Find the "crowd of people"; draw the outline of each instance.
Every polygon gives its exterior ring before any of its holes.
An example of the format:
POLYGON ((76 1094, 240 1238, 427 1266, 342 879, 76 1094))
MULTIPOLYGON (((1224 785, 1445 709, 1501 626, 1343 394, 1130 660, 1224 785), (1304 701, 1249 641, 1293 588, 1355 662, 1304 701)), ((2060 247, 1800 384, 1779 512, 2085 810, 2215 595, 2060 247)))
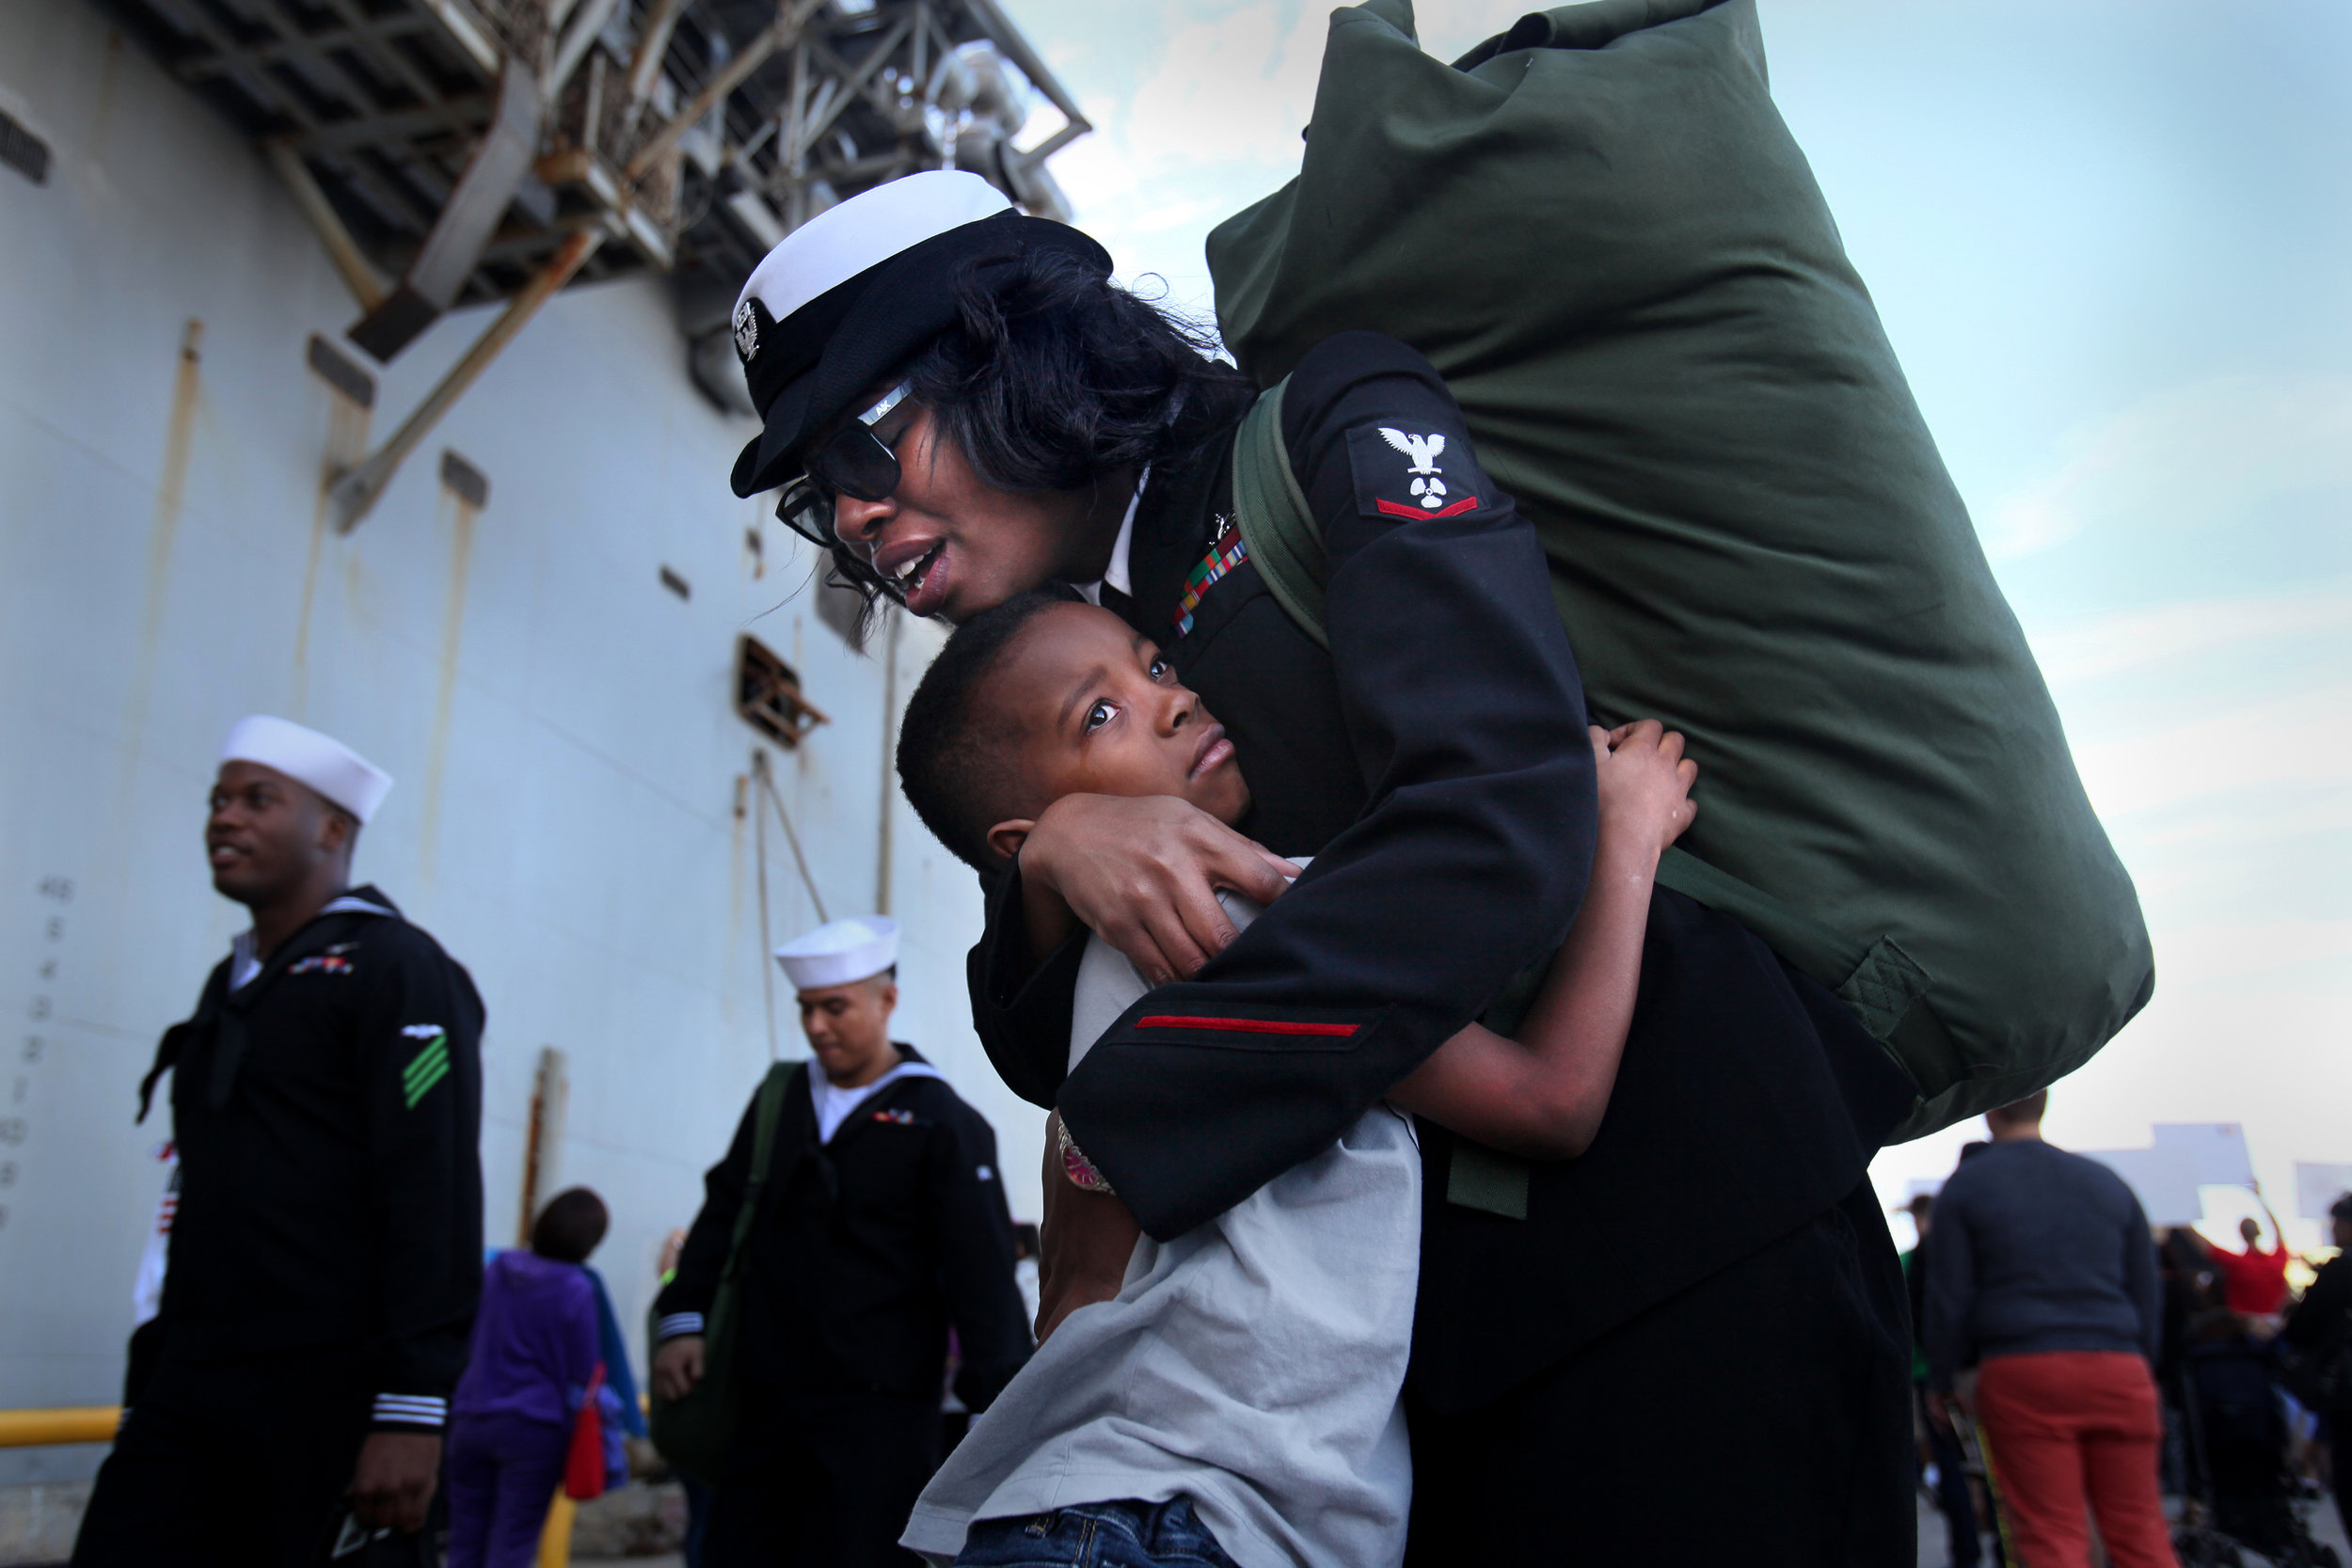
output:
MULTIPOLYGON (((908 801, 987 894, 968 974, 975 1026, 998 1074, 1049 1117, 1035 1305, 1024 1301, 993 1135, 914 1045, 892 1040, 897 929, 881 918, 836 921, 780 949, 811 1052, 758 1085, 678 1252, 651 1323, 650 1439, 699 1497, 694 1554, 708 1568, 934 1562, 986 1568, 1311 1568, 1579 1560, 1910 1568, 1919 1422, 1973 1560, 1972 1467, 1985 1470, 2028 1568, 2086 1563, 2091 1518, 2118 1567, 2173 1560, 2159 1501, 2167 1277, 2137 1199, 2112 1173, 2042 1141, 2038 1094, 1994 1112, 1991 1143, 1943 1189, 1905 1277, 1867 1167, 1930 1097, 1915 1070, 1926 973, 1888 940, 1836 988, 1663 873, 1705 798, 1683 737, 1654 718, 1595 724, 1534 529, 1486 469, 1446 379, 1401 340, 1339 322, 1266 397, 1194 330, 1113 281, 1109 256, 1073 227, 1021 214, 977 176, 938 170, 887 182, 821 213, 778 243, 743 287, 733 335, 761 426, 732 476, 826 552, 837 582, 956 629, 905 706, 896 753, 908 801), (1256 440, 1316 535, 1312 567, 1278 579, 1245 529, 1239 440, 1256 440), (1706 1497, 1692 1506, 1691 1411, 1705 1409, 1706 1497), (943 1392, 970 1418, 946 1452, 943 1392)), ((555 1486, 612 1467, 589 1433, 628 1360, 593 1323, 602 1204, 582 1192, 550 1201, 528 1249, 482 1265, 480 1002, 463 969, 350 872, 353 845, 389 781, 338 741, 266 718, 230 736, 207 831, 215 884, 255 921, 165 1040, 183 1184, 160 1311, 87 1516, 76 1563, 426 1560, 432 1498, 446 1494, 452 1562, 521 1562, 555 1486)), ((2346 1287, 2327 1273, 2279 1337, 2329 1389, 2346 1287)), ((2278 1309, 2266 1261, 2239 1261, 2229 1288, 2278 1309)))
MULTIPOLYGON (((2133 1190, 2107 1166, 2052 1146, 2042 1136, 2046 1090, 1989 1115, 1990 1140, 1965 1146, 1961 1165, 1936 1193, 1907 1203, 1918 1242, 1902 1259, 1913 1303, 1922 1465, 1948 1527, 1948 1561, 1960 1568, 1982 1561, 1989 1528, 1994 1557, 2031 1564, 2089 1564, 2093 1528, 2116 1568, 2175 1563, 2175 1533, 2161 1504, 2165 1491, 2195 1499, 2182 1528, 2296 1562, 2323 1562, 2294 1506, 2301 1488, 2331 1487, 2351 1531, 2352 1474, 2335 1463, 2352 1407, 2345 1378, 2352 1265, 2328 1260, 2298 1301, 2290 1291, 2291 1253, 2265 1201, 2271 1243, 2251 1216, 2240 1222, 2243 1252, 2211 1244, 2190 1227, 2152 1228, 2133 1190)), ((2352 1239, 2352 1194, 2334 1204, 2332 1244, 2352 1239)))
MULTIPOLYGON (((991 1131, 910 1044, 893 1041, 898 928, 882 917, 835 921, 779 949, 811 1053, 763 1083, 666 1266, 650 1332, 652 1401, 691 1491, 694 1568, 930 1560, 1015 1564, 1117 1542, 1128 1563, 1400 1561, 1418 1517, 1412 1371, 1425 1263, 1422 1141, 1445 1132, 1536 1160, 1571 1163, 1593 1149, 1634 1043, 1657 858, 1693 818, 1696 768, 1653 723, 1592 733, 1597 885, 1512 1034, 1463 1028, 1326 1148, 1179 1237, 1145 1234, 1057 1114, 1049 1123, 1049 1238, 1111 1236, 1115 1268, 1038 1279, 1036 1230, 1011 1223, 991 1131), (971 1422, 946 1444, 941 1391, 971 1422)), ((628 1475, 623 1434, 646 1435, 625 1336, 590 1259, 610 1223, 602 1199, 576 1187, 546 1203, 523 1249, 482 1254, 478 1152, 481 1005, 465 972, 349 871, 358 832, 390 780, 337 740, 264 717, 231 731, 205 832, 215 886, 255 917, 160 1051, 141 1098, 171 1069, 179 1203, 157 1312, 135 1336, 123 1428, 91 1500, 75 1561, 430 1561, 437 1534, 452 1568, 519 1568, 535 1560, 552 1498, 579 1482, 585 1416, 592 1489, 628 1475)), ((1908 1205, 1919 1243, 1904 1256, 1918 1447, 1947 1520, 1954 1568, 1992 1556, 2041 1568, 2089 1563, 2092 1528, 2118 1568, 2175 1562, 2161 1490, 2200 1497, 2211 1528, 2273 1553, 2303 1538, 2291 1505, 2298 1479, 2352 1480, 2352 1261, 2328 1260, 2297 1300, 2277 1216, 2242 1222, 2243 1252, 2151 1227, 2132 1190, 2107 1167, 2046 1143, 2043 1092, 1996 1110, 1941 1192, 1908 1205)), ((963 624, 909 703, 900 764, 910 799, 945 843, 988 872, 1010 868, 1038 822, 1071 795, 1184 801, 1228 824, 1253 809, 1243 753, 1156 646, 1081 593, 1022 594, 963 624)), ((1019 912, 1033 950, 1078 942, 1065 1036, 1072 1069, 1155 989, 1133 958, 1052 908, 1019 912)), ((1265 909, 1230 893, 1218 908, 1239 933, 1265 909)), ((2352 1243, 2351 1195, 2334 1206, 2334 1243, 2352 1243)))

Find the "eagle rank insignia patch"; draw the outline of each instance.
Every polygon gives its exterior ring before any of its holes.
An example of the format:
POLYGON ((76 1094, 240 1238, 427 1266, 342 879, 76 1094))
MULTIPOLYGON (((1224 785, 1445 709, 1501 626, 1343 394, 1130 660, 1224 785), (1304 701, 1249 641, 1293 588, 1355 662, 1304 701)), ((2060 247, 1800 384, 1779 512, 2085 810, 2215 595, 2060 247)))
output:
POLYGON ((1359 511, 1366 515, 1398 518, 1454 517, 1480 509, 1484 480, 1463 445, 1444 433, 1366 425, 1348 430, 1349 454, 1359 511))

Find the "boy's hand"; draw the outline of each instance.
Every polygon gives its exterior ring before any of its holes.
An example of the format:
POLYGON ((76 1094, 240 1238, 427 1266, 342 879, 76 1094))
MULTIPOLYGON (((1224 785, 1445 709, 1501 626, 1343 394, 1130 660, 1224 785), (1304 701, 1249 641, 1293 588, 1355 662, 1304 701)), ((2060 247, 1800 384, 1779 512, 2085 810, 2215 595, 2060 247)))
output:
POLYGON ((1697 805, 1689 797, 1698 773, 1697 765, 1683 756, 1684 737, 1654 720, 1645 720, 1606 731, 1595 726, 1588 731, 1595 752, 1599 816, 1608 832, 1651 856, 1661 854, 1694 820, 1697 805))
POLYGON ((1126 798, 1078 793, 1057 800, 1040 815, 1020 853, 1025 896, 1032 884, 1061 898, 1074 917, 1132 960, 1152 986, 1191 976, 1237 935, 1215 896, 1225 888, 1265 905, 1279 896, 1300 869, 1187 802, 1172 797, 1126 798))

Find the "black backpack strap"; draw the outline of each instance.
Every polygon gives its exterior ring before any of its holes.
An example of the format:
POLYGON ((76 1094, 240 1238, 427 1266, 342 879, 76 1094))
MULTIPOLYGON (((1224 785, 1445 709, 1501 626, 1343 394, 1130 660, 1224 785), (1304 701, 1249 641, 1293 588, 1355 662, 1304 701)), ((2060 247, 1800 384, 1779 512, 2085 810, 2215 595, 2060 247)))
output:
POLYGON ((231 993, 225 988, 216 1006, 215 1038, 207 1094, 210 1106, 215 1110, 226 1107, 249 1041, 244 1017, 260 994, 294 962, 342 941, 359 929, 364 923, 386 915, 349 913, 312 923, 294 938, 286 942, 254 978, 231 993))
POLYGON ((151 1110, 154 1090, 165 1074, 175 1068, 191 1043, 214 1028, 223 999, 227 993, 229 964, 224 961, 208 978, 195 1011, 188 1018, 168 1027, 160 1037, 151 1067, 138 1085, 138 1110, 134 1125, 143 1124, 151 1110))
POLYGON ((138 1085, 138 1109, 134 1125, 143 1124, 151 1110, 153 1092, 163 1075, 176 1066, 189 1039, 212 1023, 214 1013, 208 1001, 189 1019, 170 1026, 160 1038, 153 1061, 138 1085))

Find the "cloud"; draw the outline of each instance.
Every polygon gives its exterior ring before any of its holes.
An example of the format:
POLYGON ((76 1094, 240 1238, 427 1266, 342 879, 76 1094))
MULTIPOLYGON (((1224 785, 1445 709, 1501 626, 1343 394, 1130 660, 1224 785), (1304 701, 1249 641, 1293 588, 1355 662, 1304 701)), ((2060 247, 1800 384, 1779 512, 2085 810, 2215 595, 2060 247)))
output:
MULTIPOLYGON (((1297 170, 1320 71, 1329 15, 1326 5, 1242 4, 1209 13, 1204 7, 1166 0, 1133 6, 1122 18, 1134 40, 1134 75, 1121 91, 1089 93, 1080 104, 1097 129, 1055 158, 1052 167, 1082 225, 1106 245, 1122 278, 1154 274, 1167 279, 1170 305, 1205 316, 1212 293, 1204 256, 1205 236, 1217 223, 1282 185, 1297 170)), ((1023 140, 1033 144, 1050 126, 1042 117, 1023 140)))
MULTIPOLYGON (((2255 797, 2241 792, 2281 787, 2301 791, 2352 791, 2352 683, 2339 683, 2280 696, 2245 708, 2163 730, 2075 747, 2074 760, 2090 800, 2104 818, 2156 810, 2218 795, 2240 793, 2250 811, 2255 797)), ((2352 817, 2349 799, 2338 807, 2338 821, 2352 817)))
POLYGON ((2332 586, 2299 594, 2193 600, 2105 616, 2085 623, 2028 633, 2033 652, 2046 680, 2055 688, 2131 672, 2262 640, 2338 629, 2352 630, 2352 588, 2332 586))
POLYGON ((2352 960, 2352 921, 2308 920, 2260 925, 2217 924, 2171 927, 2153 933, 2160 987, 2205 987, 2276 971, 2312 965, 2334 965, 2336 977, 2342 979, 2347 960, 2352 960))
POLYGON ((2051 472, 1994 501, 1983 531, 1989 554, 1998 562, 2031 555, 2094 529, 2118 529, 2136 535, 2221 528, 2245 520, 2265 503, 2283 497, 2317 493, 2323 515, 2352 522, 2352 377, 2233 375, 2197 382, 2154 395, 2070 439, 2067 457, 2051 472))
POLYGON ((1309 120, 1328 26, 1327 15, 1311 6, 1300 8, 1286 23, 1275 7, 1252 6, 1174 30, 1129 104, 1124 130, 1136 154, 1159 166, 1191 169, 1204 164, 1235 163, 1287 168, 1300 158, 1300 133, 1309 120))
MULTIPOLYGON (((1078 82, 1081 53, 1092 81, 1113 81, 1120 91, 1089 90, 1080 103, 1096 131, 1057 155, 1051 166, 1080 223, 1111 251, 1120 277, 1152 274, 1167 279, 1169 304, 1205 317, 1212 304, 1204 239, 1216 224, 1279 187, 1298 170, 1333 8, 1326 0, 1125 0, 1119 8, 1117 39, 1072 14, 1081 0, 1028 0, 1017 9, 1051 24, 1029 24, 1033 39, 1054 40, 1058 26, 1083 26, 1091 41, 1083 52, 1068 43, 1047 42, 1048 55, 1078 82)), ((1491 0, 1420 0, 1415 8, 1420 39, 1428 54, 1450 60, 1518 18, 1518 10, 1496 8, 1491 0)), ((1020 137, 1033 146, 1058 125, 1060 117, 1044 110, 1020 137)))

